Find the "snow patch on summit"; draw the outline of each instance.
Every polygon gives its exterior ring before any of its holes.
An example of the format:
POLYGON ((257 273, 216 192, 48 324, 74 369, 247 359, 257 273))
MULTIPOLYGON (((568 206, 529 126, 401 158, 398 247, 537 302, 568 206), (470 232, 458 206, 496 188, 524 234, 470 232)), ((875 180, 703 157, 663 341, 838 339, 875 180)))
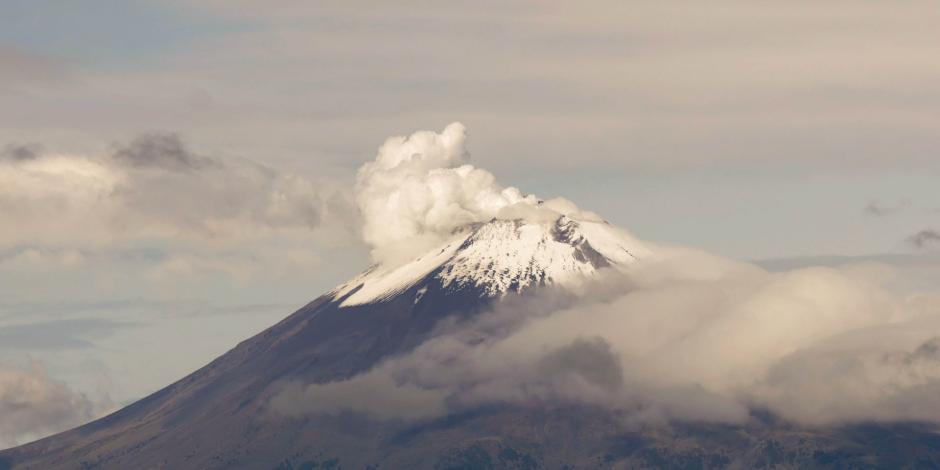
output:
POLYGON ((523 219, 506 220, 494 219, 486 223, 468 225, 439 247, 406 264, 393 267, 375 266, 334 290, 333 299, 342 299, 341 306, 358 305, 385 301, 424 281, 435 282, 447 292, 473 288, 482 296, 495 297, 543 285, 574 287, 593 277, 602 268, 622 269, 638 259, 650 254, 649 250, 627 233, 605 222, 577 220, 564 215, 551 220, 535 221, 523 219))
POLYGON ((387 268, 382 265, 376 265, 348 281, 334 290, 333 298, 337 299, 350 295, 340 305, 345 306, 364 304, 385 300, 396 295, 410 287, 425 277, 453 256, 463 239, 468 236, 465 232, 461 237, 456 237, 439 249, 426 254, 409 263, 395 267, 387 268))

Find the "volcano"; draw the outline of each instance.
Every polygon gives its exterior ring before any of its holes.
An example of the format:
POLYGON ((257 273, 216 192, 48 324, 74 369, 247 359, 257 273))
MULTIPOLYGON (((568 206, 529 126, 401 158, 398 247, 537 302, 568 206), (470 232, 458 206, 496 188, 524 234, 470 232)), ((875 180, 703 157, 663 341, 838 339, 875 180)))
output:
POLYGON ((672 468, 809 468, 940 467, 940 435, 927 425, 903 424, 800 428, 758 411, 747 425, 677 422, 655 427, 635 426, 606 409, 578 404, 486 404, 420 420, 386 419, 350 410, 292 415, 279 413, 270 406, 287 384, 326 384, 349 379, 393 357, 408 353, 432 338, 442 322, 460 322, 535 291, 554 289, 576 293, 579 287, 607 270, 627 271, 652 253, 643 244, 606 222, 560 215, 542 220, 495 219, 458 228, 438 246, 405 264, 373 266, 183 379, 108 416, 75 429, 0 453, 0 468, 45 469, 205 469, 209 468, 300 469, 672 468))

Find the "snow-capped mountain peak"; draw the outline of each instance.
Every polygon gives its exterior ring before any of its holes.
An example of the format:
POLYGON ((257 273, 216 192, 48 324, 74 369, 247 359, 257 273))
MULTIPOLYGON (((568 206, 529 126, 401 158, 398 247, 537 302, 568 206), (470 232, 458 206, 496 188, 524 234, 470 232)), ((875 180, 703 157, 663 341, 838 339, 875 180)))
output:
POLYGON ((627 233, 607 223, 573 219, 567 216, 559 216, 553 220, 495 219, 485 223, 473 224, 462 228, 443 244, 408 263, 394 267, 375 266, 335 289, 332 296, 346 306, 382 302, 422 282, 435 282, 443 289, 452 291, 472 289, 485 297, 498 297, 510 292, 520 292, 533 286, 548 285, 567 287, 575 286, 594 276, 599 270, 611 267, 619 270, 648 254, 649 250, 627 233))

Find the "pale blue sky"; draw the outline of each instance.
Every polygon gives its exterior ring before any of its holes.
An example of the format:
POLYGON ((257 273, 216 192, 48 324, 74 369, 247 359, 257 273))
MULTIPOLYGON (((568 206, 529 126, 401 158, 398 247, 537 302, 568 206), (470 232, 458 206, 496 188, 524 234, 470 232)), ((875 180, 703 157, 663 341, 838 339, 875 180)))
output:
POLYGON ((180 52, 201 39, 247 27, 247 23, 227 21, 204 15, 193 15, 181 8, 174 7, 165 2, 98 0, 75 2, 61 2, 49 0, 8 0, 3 5, 4 13, 0 20, 0 42, 34 52, 55 56, 83 68, 113 67, 120 68, 148 62, 156 56, 180 52))

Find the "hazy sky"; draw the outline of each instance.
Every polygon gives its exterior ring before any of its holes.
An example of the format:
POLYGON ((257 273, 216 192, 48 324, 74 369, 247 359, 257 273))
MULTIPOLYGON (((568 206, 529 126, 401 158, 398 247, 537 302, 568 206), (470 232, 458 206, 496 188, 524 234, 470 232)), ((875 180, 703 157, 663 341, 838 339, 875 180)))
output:
POLYGON ((168 384, 333 286, 369 263, 350 194, 356 168, 373 158, 386 137, 463 122, 473 163, 494 173, 501 183, 544 196, 564 196, 647 239, 691 245, 741 259, 874 255, 918 266, 924 286, 936 278, 936 251, 940 246, 940 156, 940 61, 936 61, 940 4, 931 1, 649 2, 412 2, 86 1, 6 0, 0 8, 0 376, 67 386, 58 392, 88 403, 79 414, 36 415, 51 427, 85 418, 168 384))

